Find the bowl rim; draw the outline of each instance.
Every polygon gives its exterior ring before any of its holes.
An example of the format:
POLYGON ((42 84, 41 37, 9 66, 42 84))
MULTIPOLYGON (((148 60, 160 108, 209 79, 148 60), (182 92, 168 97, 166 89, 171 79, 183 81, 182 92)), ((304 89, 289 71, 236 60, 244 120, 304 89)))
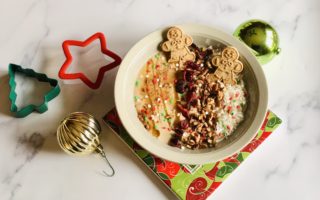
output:
MULTIPOLYGON (((126 89, 126 84, 123 80, 125 79, 126 71, 130 67, 130 63, 135 57, 141 48, 151 39, 160 35, 162 35, 165 30, 172 26, 163 27, 147 35, 141 39, 128 51, 119 67, 116 77, 114 89, 115 104, 118 115, 124 127, 129 134, 139 145, 152 154, 163 159, 184 164, 202 164, 219 161, 238 152, 249 143, 255 137, 263 122, 267 113, 268 97, 268 90, 266 78, 262 68, 259 62, 246 45, 229 34, 216 28, 198 24, 183 24, 179 25, 173 25, 182 29, 189 34, 192 32, 199 33, 206 35, 210 35, 220 39, 225 42, 235 46, 243 57, 247 60, 257 80, 257 83, 259 99, 255 116, 249 127, 247 128, 246 132, 230 145, 226 148, 200 153, 189 151, 187 153, 184 151, 174 151, 169 148, 163 148, 163 145, 155 145, 152 139, 141 138, 141 134, 134 131, 140 131, 137 127, 127 115, 127 111, 123 106, 129 98, 124 96, 122 90, 126 89)), ((145 132, 151 135, 146 129, 145 132)))

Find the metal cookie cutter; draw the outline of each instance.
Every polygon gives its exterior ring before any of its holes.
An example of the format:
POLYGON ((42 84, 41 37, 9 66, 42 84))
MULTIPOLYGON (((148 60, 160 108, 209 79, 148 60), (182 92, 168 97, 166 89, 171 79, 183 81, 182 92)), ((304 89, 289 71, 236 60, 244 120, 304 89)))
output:
POLYGON ((60 88, 58 84, 58 80, 49 78, 44 74, 35 72, 34 70, 26 68, 27 69, 25 69, 18 65, 14 64, 9 64, 8 71, 9 69, 9 81, 10 91, 9 98, 11 102, 11 106, 10 110, 14 113, 14 116, 20 118, 25 117, 34 111, 38 112, 39 113, 43 113, 48 110, 48 102, 50 101, 57 96, 60 92, 60 88), (16 102, 17 95, 15 91, 16 85, 15 78, 15 74, 16 72, 20 72, 26 76, 34 78, 41 82, 48 82, 52 87, 52 89, 44 96, 44 100, 42 104, 38 105, 33 105, 31 104, 24 107, 18 110, 18 108, 15 102, 16 102))
POLYGON ((63 48, 66 59, 59 72, 59 77, 62 79, 79 79, 83 81, 86 85, 92 89, 96 89, 99 88, 102 82, 104 75, 105 72, 117 66, 121 63, 121 58, 116 54, 108 49, 106 44, 106 40, 103 34, 99 32, 93 35, 86 40, 85 41, 67 40, 63 42, 63 48), (67 70, 71 63, 73 59, 69 49, 69 46, 74 46, 85 47, 97 39, 100 41, 101 51, 104 54, 115 60, 111 63, 101 67, 99 70, 99 73, 97 78, 95 82, 90 81, 83 73, 67 73, 67 70))

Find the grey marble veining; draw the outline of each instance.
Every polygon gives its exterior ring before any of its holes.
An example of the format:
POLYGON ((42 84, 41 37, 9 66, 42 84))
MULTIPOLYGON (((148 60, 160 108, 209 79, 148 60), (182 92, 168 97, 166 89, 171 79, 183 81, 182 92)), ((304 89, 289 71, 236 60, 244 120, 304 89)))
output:
MULTIPOLYGON (((269 1, 237 0, 213 1, 209 0, 199 1, 194 0, 162 1, 134 0, 95 0, 91 1, 77 0, 64 1, 60 0, 0 0, 0 177, 0 199, 8 200, 27 199, 37 200, 78 199, 172 199, 173 197, 152 174, 147 171, 144 167, 118 139, 103 125, 102 141, 110 161, 116 170, 116 176, 109 179, 99 175, 98 171, 104 169, 105 163, 96 156, 80 157, 71 157, 61 151, 56 141, 55 135, 56 127, 64 116, 73 111, 83 111, 93 113, 101 122, 101 117, 114 105, 113 90, 116 69, 106 73, 101 89, 94 91, 82 84, 65 82, 60 80, 61 94, 49 104, 49 111, 43 114, 33 114, 24 119, 13 118, 9 111, 7 65, 11 62, 30 67, 57 79, 57 73, 65 58, 61 46, 62 42, 67 39, 76 39, 83 40, 99 30, 106 35, 108 47, 122 57, 143 36, 160 27, 183 23, 199 23, 218 27, 231 34, 240 23, 253 18, 263 19, 273 24, 279 33, 282 52, 270 63, 263 66, 269 86, 269 108, 283 119, 281 127, 238 168, 209 199, 300 199, 317 200, 320 196, 319 186, 320 182, 320 92, 319 41, 320 23, 320 0, 275 0, 269 1)), ((22 87, 29 88, 28 83, 22 87)))

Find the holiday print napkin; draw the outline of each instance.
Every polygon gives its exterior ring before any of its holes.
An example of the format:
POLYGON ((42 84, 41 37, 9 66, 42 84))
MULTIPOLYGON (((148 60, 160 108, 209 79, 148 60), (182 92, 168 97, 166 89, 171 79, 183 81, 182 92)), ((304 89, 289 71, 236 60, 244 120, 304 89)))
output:
POLYGON ((262 126, 253 140, 239 152, 223 160, 217 162, 200 165, 189 165, 181 164, 161 159, 151 154, 138 145, 129 135, 122 125, 115 109, 113 109, 107 113, 103 119, 111 128, 132 150, 149 169, 153 171, 164 184, 179 198, 183 200, 201 199, 205 199, 216 190, 227 177, 252 153, 280 124, 281 120, 275 114, 270 111, 267 114, 262 126))

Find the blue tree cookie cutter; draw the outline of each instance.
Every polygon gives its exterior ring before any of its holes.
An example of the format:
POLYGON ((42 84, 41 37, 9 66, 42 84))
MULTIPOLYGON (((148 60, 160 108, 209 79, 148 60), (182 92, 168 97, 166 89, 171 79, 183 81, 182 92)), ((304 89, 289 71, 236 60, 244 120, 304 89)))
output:
POLYGON ((35 111, 39 113, 43 113, 48 110, 48 102, 55 98, 55 97, 59 95, 60 91, 60 88, 58 84, 58 81, 55 79, 48 78, 46 74, 38 73, 31 69, 25 68, 25 69, 18 65, 14 64, 9 64, 8 68, 9 72, 9 83, 10 89, 9 98, 11 102, 11 109, 10 107, 11 112, 13 112, 15 117, 21 118, 25 117, 35 111), (41 82, 45 82, 49 83, 52 88, 44 97, 43 103, 39 105, 35 105, 31 104, 23 107, 19 110, 18 108, 15 102, 16 102, 17 95, 15 91, 16 86, 15 77, 15 72, 19 72, 23 74, 28 77, 34 78, 41 82))

